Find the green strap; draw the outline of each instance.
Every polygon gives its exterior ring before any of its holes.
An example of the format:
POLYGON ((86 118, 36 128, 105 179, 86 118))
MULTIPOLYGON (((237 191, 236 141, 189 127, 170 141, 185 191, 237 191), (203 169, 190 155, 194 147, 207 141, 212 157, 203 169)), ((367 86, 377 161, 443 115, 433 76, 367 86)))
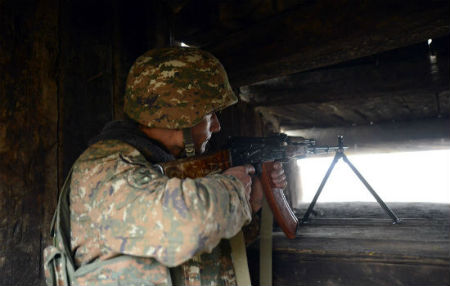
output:
POLYGON ((51 229, 50 233, 53 238, 53 243, 55 247, 59 249, 64 258, 63 259, 66 267, 68 284, 69 286, 74 277, 75 265, 71 254, 70 245, 70 208, 69 203, 70 185, 72 172, 73 170, 71 169, 65 181, 60 194, 56 210, 52 220, 51 229))
POLYGON ((195 155, 195 148, 192 136, 191 129, 192 128, 184 128, 183 131, 183 138, 185 151, 186 157, 191 157, 195 155))

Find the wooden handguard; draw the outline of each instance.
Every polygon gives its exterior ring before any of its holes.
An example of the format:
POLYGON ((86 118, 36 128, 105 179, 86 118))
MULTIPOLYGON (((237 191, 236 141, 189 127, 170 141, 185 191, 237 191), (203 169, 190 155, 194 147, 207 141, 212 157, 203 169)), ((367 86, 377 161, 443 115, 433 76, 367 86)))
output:
POLYGON ((219 173, 231 167, 231 158, 229 150, 222 150, 210 155, 203 155, 192 157, 171 161, 161 164, 165 174, 169 177, 175 177, 183 179, 186 178, 194 178, 203 177, 209 174, 214 173, 219 173))
MULTIPOLYGON (((203 177, 212 173, 219 173, 231 167, 231 158, 229 150, 223 150, 212 154, 193 157, 168 162, 161 164, 165 174, 169 177, 186 178, 194 178, 203 177)), ((292 239, 295 238, 298 221, 295 215, 291 209, 285 197, 282 189, 274 188, 271 181, 270 176, 273 169, 273 162, 267 162, 262 164, 262 171, 261 180, 263 187, 263 191, 271 209, 275 219, 288 238, 292 239)))
POLYGON ((261 179, 265 196, 266 199, 271 209, 275 219, 278 224, 288 238, 291 239, 295 238, 298 224, 298 220, 287 201, 282 189, 276 188, 272 185, 271 175, 273 168, 274 162, 266 162, 262 164, 262 172, 261 179))

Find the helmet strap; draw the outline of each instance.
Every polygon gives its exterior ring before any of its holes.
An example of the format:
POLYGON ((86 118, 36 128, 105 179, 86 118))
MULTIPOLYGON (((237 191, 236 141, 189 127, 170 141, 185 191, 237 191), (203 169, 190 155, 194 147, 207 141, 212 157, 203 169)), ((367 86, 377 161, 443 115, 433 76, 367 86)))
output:
POLYGON ((184 128, 183 130, 182 128, 183 134, 183 138, 185 151, 186 157, 191 157, 195 155, 195 150, 194 143, 192 137, 191 128, 184 128))

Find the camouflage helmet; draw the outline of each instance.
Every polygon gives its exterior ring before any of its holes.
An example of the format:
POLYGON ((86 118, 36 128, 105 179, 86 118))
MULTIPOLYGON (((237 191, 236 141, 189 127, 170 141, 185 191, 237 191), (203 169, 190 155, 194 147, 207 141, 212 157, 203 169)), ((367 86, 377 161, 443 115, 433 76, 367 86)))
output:
POLYGON ((219 61, 208 52, 193 48, 179 48, 152 49, 138 58, 131 68, 127 78, 124 105, 124 111, 132 119, 147 127, 155 127, 173 129, 181 129, 193 127, 201 121, 206 114, 223 109, 237 102, 237 99, 229 83, 225 69, 219 61))

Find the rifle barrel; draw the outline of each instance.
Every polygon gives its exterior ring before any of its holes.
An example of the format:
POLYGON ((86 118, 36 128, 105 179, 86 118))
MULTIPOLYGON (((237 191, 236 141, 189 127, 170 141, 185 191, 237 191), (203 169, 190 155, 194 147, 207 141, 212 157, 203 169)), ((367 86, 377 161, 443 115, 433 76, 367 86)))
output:
MULTIPOLYGON (((308 153, 312 154, 323 153, 328 153, 332 151, 336 151, 340 150, 340 147, 338 146, 313 146, 315 147, 308 148, 308 153)), ((348 147, 343 147, 343 149, 348 149, 348 147)))

